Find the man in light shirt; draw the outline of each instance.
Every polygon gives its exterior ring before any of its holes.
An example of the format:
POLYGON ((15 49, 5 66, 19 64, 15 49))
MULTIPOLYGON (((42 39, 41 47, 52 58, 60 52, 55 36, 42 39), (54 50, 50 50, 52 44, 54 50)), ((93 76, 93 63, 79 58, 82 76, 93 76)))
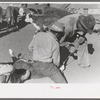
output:
POLYGON ((25 9, 27 8, 27 4, 22 4, 19 10, 19 14, 20 16, 24 16, 25 14, 25 9))
POLYGON ((20 6, 19 10, 18 14, 19 12, 18 19, 17 18, 18 22, 22 20, 24 21, 25 19, 27 8, 27 4, 21 4, 21 8, 20 6))
POLYGON ((29 51, 33 53, 33 66, 36 72, 37 72, 43 75, 48 77, 56 83, 67 83, 67 81, 63 74, 60 71, 58 67, 59 67, 60 61, 60 51, 59 47, 58 38, 62 36, 63 34, 64 29, 63 25, 57 22, 58 23, 56 23, 50 27, 50 30, 46 32, 40 32, 35 35, 32 40, 28 47, 29 51))

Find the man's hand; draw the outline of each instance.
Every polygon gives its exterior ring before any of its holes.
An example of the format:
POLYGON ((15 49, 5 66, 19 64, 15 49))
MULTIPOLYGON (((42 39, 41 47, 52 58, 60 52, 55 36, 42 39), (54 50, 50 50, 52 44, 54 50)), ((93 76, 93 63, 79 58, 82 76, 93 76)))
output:
POLYGON ((63 64, 60 68, 61 72, 63 72, 66 68, 63 64))
POLYGON ((69 46, 74 46, 73 43, 68 42, 64 42, 59 45, 61 46, 65 46, 67 48, 71 47, 69 46))
POLYGON ((86 39, 83 37, 79 37, 79 41, 78 42, 80 45, 84 43, 86 39))
POLYGON ((69 43, 67 42, 62 42, 64 43, 60 43, 60 46, 69 46, 69 43))

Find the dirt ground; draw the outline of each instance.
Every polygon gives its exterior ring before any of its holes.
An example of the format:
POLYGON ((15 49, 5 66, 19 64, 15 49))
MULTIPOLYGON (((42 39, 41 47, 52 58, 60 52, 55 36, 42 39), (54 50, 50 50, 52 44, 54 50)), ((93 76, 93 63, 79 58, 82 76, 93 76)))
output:
MULTIPOLYGON (((91 35, 87 35, 88 43, 91 44, 93 44, 93 48, 92 49, 90 44, 90 46, 89 51, 93 53, 94 54, 90 54, 91 66, 88 68, 80 68, 77 63, 77 60, 72 60, 74 59, 70 57, 69 61, 67 62, 69 63, 65 71, 64 72, 65 75, 68 81, 68 83, 98 83, 96 84, 100 83, 100 60, 99 62, 100 56, 100 35, 95 33, 91 35)), ((28 53, 28 49, 27 48, 32 39, 32 38, 34 34, 34 27, 30 24, 27 25, 23 28, 18 31, 12 32, 8 34, 9 33, 0 33, 0 62, 11 62, 12 60, 10 56, 8 51, 10 47, 13 51, 14 51, 16 56, 20 53, 22 54, 23 58, 27 59, 25 60, 31 59, 31 55, 28 53)), ((27 83, 53 83, 53 81, 52 81, 48 78, 45 78, 41 79, 33 79, 26 82, 27 83)))

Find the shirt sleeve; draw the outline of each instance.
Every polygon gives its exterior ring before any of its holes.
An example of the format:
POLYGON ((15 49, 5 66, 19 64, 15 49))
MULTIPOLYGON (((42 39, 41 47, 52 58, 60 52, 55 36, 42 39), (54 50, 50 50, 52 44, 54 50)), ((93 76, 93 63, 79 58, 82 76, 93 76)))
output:
POLYGON ((60 55, 59 44, 57 43, 53 43, 53 58, 52 56, 53 60, 53 63, 58 67, 59 67, 60 61, 60 55))
POLYGON ((71 37, 73 35, 73 31, 75 27, 76 19, 75 17, 69 17, 68 21, 64 24, 65 26, 64 36, 61 38, 60 43, 64 42, 66 38, 67 37, 71 37))
POLYGON ((40 28, 37 24, 32 22, 32 25, 37 29, 35 30, 40 30, 40 28))
POLYGON ((71 35, 73 31, 73 30, 71 25, 66 25, 68 24, 65 25, 64 36, 60 39, 60 43, 64 42, 66 38, 67 37, 71 35))
POLYGON ((23 16, 24 11, 23 8, 20 8, 19 11, 20 16, 23 16))
POLYGON ((54 52, 53 55, 53 62, 58 68, 60 64, 60 52, 58 51, 56 52, 54 52))

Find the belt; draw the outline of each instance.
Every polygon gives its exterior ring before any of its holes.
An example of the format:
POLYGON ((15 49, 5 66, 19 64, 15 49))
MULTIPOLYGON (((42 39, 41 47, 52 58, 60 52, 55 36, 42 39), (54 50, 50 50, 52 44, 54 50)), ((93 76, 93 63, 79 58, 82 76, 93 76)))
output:
POLYGON ((36 61, 35 60, 32 62, 37 63, 35 62, 44 63, 51 63, 53 62, 48 62, 36 61))

